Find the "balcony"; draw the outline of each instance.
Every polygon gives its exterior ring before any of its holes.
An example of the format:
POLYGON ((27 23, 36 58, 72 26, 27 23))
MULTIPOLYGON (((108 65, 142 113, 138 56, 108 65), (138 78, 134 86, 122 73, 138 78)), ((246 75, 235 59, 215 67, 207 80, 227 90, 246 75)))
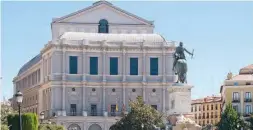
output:
POLYGON ((205 119, 205 116, 203 116, 202 119, 205 119))
POLYGON ((69 111, 71 112, 67 112, 66 115, 69 116, 82 116, 82 113, 79 113, 75 111, 69 111))
POLYGON ((252 100, 248 98, 244 99, 244 102, 252 102, 252 100))
POLYGON ((114 117, 117 116, 121 116, 122 112, 110 112, 109 111, 108 116, 114 117))
POLYGON ((238 99, 234 99, 233 98, 232 103, 239 103, 241 101, 238 99))
POLYGON ((244 112, 243 117, 250 117, 252 113, 248 112, 249 113, 245 113, 244 112))

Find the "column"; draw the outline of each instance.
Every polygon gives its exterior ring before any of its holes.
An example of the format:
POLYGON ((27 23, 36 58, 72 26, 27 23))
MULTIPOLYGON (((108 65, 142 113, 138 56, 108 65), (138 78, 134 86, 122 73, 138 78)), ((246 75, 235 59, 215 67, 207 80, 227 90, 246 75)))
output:
POLYGON ((50 75, 54 74, 53 73, 53 54, 51 54, 50 59, 50 75))
POLYGON ((146 101, 145 93, 146 81, 146 51, 144 47, 143 48, 143 52, 142 55, 143 53, 142 58, 142 63, 143 71, 142 69, 143 75, 143 80, 142 83, 143 81, 142 85, 143 84, 142 88, 143 92, 142 90, 143 94, 143 100, 146 101))
POLYGON ((86 67, 87 69, 86 60, 86 52, 85 48, 83 48, 82 61, 82 70, 83 78, 83 82, 87 81, 86 80, 86 67))
POLYGON ((166 110, 165 109, 166 101, 165 103, 166 98, 165 93, 166 95, 166 87, 167 86, 163 85, 163 90, 162 88, 163 94, 163 103, 162 108, 163 114, 166 110))
POLYGON ((47 75, 48 73, 47 78, 49 76, 50 72, 50 56, 48 54, 47 58, 48 56, 47 61, 47 75))
POLYGON ((102 63, 103 61, 102 65, 103 65, 102 69, 103 81, 104 82, 106 82, 106 52, 105 48, 103 48, 102 59, 102 63))
POLYGON ((124 48, 123 47, 122 55, 123 59, 122 57, 123 62, 122 60, 123 65, 121 66, 123 66, 122 69, 123 82, 127 81, 126 80, 126 52, 124 48))
POLYGON ((87 69, 86 60, 86 50, 84 46, 83 47, 82 62, 82 70, 83 78, 82 76, 83 80, 83 89, 82 87, 83 91, 83 95, 82 100, 83 98, 82 106, 83 116, 87 116, 86 107, 86 96, 85 98, 86 92, 86 88, 85 84, 86 80, 86 67, 87 69))
POLYGON ((143 49, 142 61, 142 65, 143 71, 142 69, 143 75, 143 82, 146 82, 146 51, 147 50, 143 49))
POLYGON ((41 83, 45 82, 44 81, 45 71, 44 72, 45 67, 44 69, 45 61, 44 57, 42 57, 42 61, 41 74, 40 79, 41 77, 41 83))
POLYGON ((125 95, 126 91, 125 93, 125 83, 123 83, 123 95, 122 93, 123 97, 122 100, 123 98, 123 103, 126 107, 126 101, 125 97, 126 99, 125 95))
POLYGON ((66 74, 65 69, 66 71, 65 67, 66 63, 65 59, 66 61, 66 52, 65 48, 63 48, 62 53, 62 116, 66 116, 65 105, 65 96, 66 92, 65 91, 66 87, 65 89, 66 85, 65 87, 66 74))
POLYGON ((237 107, 240 107, 240 111, 242 115, 244 112, 244 93, 241 89, 240 93, 239 98, 240 96, 240 106, 237 107))
POLYGON ((166 106, 165 102, 166 104, 165 99, 166 97, 165 96, 166 92, 165 94, 166 86, 166 70, 165 72, 166 68, 165 70, 166 66, 166 55, 164 46, 163 45, 162 59, 162 67, 163 81, 162 79, 163 84, 162 82, 163 86, 162 85, 163 89, 162 87, 163 95, 162 93, 163 97, 162 96, 163 103, 162 108, 163 114, 165 111, 165 104, 166 106))
POLYGON ((66 52, 65 48, 63 48, 62 53, 62 80, 66 80, 66 68, 65 70, 66 64, 66 52))
POLYGON ((103 92, 103 112, 106 112, 105 101, 105 83, 103 83, 103 88, 102 86, 103 92))
POLYGON ((163 82, 166 83, 166 54, 163 46, 162 60, 162 70, 163 78, 163 82))

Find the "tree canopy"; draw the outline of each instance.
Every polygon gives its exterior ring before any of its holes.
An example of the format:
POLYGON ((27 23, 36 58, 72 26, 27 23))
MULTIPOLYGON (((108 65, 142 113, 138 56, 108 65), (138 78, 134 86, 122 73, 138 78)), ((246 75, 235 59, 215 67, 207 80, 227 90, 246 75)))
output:
POLYGON ((234 110, 231 103, 230 103, 226 105, 226 108, 223 113, 222 113, 220 122, 217 125, 218 129, 221 130, 240 130, 241 128, 245 128, 246 126, 246 125, 242 119, 241 119, 239 114, 234 110))
POLYGON ((125 115, 118 121, 112 126, 111 125, 110 130, 142 130, 140 129, 147 130, 152 130, 156 127, 154 126, 163 126, 164 128, 163 120, 162 122, 163 114, 159 113, 159 112, 149 105, 144 103, 143 98, 139 96, 140 97, 137 97, 136 101, 130 101, 129 104, 131 111, 126 115, 125 115), (142 127, 143 125, 143 129, 142 127))
POLYGON ((8 124, 7 119, 8 114, 15 113, 15 112, 11 106, 7 103, 2 103, 1 106, 1 124, 3 124, 7 125, 8 124))

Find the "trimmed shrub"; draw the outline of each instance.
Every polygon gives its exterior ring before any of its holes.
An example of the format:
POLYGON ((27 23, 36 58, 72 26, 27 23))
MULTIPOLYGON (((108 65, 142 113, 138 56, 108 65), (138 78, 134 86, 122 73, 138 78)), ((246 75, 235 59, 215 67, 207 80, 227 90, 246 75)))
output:
POLYGON ((51 124, 41 124, 40 126, 39 124, 39 129, 37 130, 64 130, 64 128, 65 127, 51 124))
MULTIPOLYGON (((22 117, 22 129, 25 130, 38 130, 38 119, 36 114, 32 113, 24 113, 26 114, 22 114, 21 119, 22 117)), ((8 115, 7 120, 8 122, 8 126, 12 126, 10 128, 10 130, 18 130, 19 126, 19 115, 17 114, 12 114, 8 115)))

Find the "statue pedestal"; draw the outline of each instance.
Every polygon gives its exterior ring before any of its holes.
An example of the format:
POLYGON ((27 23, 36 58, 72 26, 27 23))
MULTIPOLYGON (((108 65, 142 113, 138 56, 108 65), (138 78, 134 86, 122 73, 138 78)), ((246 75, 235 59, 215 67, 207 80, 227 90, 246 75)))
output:
POLYGON ((168 98, 169 110, 168 115, 179 114, 186 114, 191 113, 191 90, 193 87, 192 85, 177 83, 173 84, 171 84, 173 85, 167 88, 169 94, 168 98))

